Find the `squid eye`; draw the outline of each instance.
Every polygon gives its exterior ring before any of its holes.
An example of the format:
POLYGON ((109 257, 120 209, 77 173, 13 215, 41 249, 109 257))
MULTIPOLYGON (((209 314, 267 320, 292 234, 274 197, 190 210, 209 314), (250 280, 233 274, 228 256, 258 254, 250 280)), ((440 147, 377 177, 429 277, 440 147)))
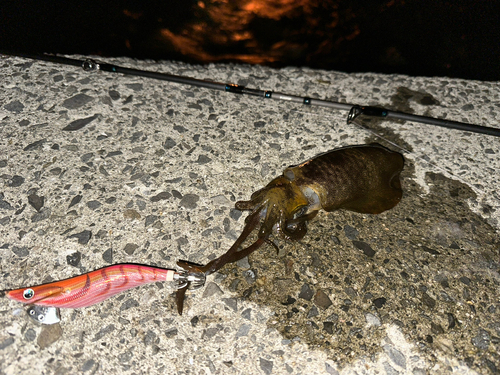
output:
POLYGON ((34 293, 33 289, 25 289, 23 293, 23 297, 26 299, 30 299, 34 296, 35 292, 34 293))

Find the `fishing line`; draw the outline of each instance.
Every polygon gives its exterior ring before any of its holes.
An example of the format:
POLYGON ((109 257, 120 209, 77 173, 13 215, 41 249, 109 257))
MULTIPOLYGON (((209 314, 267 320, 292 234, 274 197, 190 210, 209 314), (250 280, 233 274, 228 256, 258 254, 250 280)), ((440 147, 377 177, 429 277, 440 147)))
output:
MULTIPOLYGON (((21 53, 15 53, 0 51, 1 54, 51 62, 61 64, 81 67, 84 71, 102 71, 149 78, 228 92, 236 94, 242 94, 303 104, 308 106, 313 105, 326 108, 349 111, 347 118, 347 124, 353 123, 357 126, 393 145, 403 151, 411 155, 417 160, 421 159, 431 166, 451 176, 467 185, 472 186, 459 177, 437 165, 426 160, 412 152, 392 142, 368 128, 357 123, 361 116, 403 120, 483 134, 500 137, 500 129, 454 121, 434 118, 426 116, 415 115, 372 106, 362 106, 355 104, 342 103, 331 101, 298 96, 267 90, 256 89, 234 84, 209 81, 171 74, 128 68, 89 59, 82 60, 53 55, 43 54, 37 55, 21 53)), ((475 187, 472 187, 475 192, 484 193, 475 187)), ((315 113, 310 110, 309 114, 315 113)), ((328 113, 327 117, 332 116, 328 113)), ((296 110, 299 114, 301 111, 296 110)))
POLYGON ((269 99, 281 100, 309 106, 317 106, 340 110, 348 111, 347 122, 349 124, 361 116, 402 120, 421 123, 448 128, 500 137, 500 129, 455 121, 410 114, 373 106, 362 106, 355 104, 343 103, 313 98, 305 96, 299 96, 255 88, 249 88, 241 85, 209 81, 171 74, 127 68, 90 59, 81 60, 54 55, 43 54, 37 55, 32 54, 4 52, 0 51, 3 54, 68 65, 77 66, 88 72, 95 71, 102 71, 149 78, 217 90, 237 94, 244 94, 269 99))
MULTIPOLYGON (((410 150, 392 141, 380 134, 373 130, 369 128, 364 124, 357 117, 349 123, 354 125, 360 129, 378 138, 383 140, 394 147, 406 154, 411 155, 415 163, 418 165, 417 161, 423 160, 427 165, 432 167, 450 177, 461 182, 466 185, 470 188, 479 196, 484 195, 484 191, 478 188, 469 182, 449 171, 430 161, 419 155, 414 151, 410 151, 410 150)), ((298 110, 294 110, 294 112, 303 114, 304 115, 314 115, 320 117, 335 118, 335 116, 328 114, 324 114, 313 112, 307 112, 298 110)))

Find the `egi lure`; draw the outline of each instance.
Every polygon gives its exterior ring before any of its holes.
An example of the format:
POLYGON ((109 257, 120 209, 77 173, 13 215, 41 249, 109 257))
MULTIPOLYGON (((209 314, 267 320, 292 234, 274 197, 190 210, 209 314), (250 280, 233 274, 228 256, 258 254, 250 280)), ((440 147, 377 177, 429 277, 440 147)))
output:
POLYGON ((62 308, 78 308, 87 307, 103 301, 117 294, 132 288, 153 282, 176 281, 178 288, 188 287, 195 289, 203 286, 206 277, 202 273, 179 271, 135 264, 119 264, 110 266, 81 275, 67 279, 36 286, 5 291, 5 295, 9 298, 16 301, 29 304, 62 308))

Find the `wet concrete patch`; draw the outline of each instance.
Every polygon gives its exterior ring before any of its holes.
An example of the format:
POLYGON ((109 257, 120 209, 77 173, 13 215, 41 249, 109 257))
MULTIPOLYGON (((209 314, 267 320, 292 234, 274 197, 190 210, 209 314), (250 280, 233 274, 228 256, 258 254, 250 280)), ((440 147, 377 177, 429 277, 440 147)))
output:
POLYGON ((404 174, 404 198, 396 208, 379 215, 365 215, 343 211, 321 214, 309 224, 307 236, 299 243, 279 242, 285 256, 278 258, 274 247, 268 246, 249 257, 250 268, 258 271, 258 280, 249 283, 245 275, 247 270, 235 265, 228 266, 221 271, 226 277, 223 284, 237 292, 241 298, 268 306, 275 314, 268 322, 268 326, 276 329, 288 340, 305 342, 311 347, 323 349, 330 358, 344 365, 356 357, 376 355, 380 350, 380 343, 386 333, 378 328, 383 324, 396 324, 427 357, 436 360, 435 352, 452 355, 476 369, 496 368, 495 363, 500 363, 500 269, 499 256, 500 244, 493 228, 468 208, 467 199, 475 199, 475 194, 466 185, 438 174, 428 173, 426 178, 431 190, 425 195, 411 177, 412 166, 408 165, 404 174), (370 247, 374 253, 366 254, 360 242, 370 247))

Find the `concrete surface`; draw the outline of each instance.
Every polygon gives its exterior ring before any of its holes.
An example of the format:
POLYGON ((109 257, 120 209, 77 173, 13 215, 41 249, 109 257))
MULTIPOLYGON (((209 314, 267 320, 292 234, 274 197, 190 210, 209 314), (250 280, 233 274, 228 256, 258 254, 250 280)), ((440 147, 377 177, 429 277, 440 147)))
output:
MULTIPOLYGON (((158 283, 137 288, 89 308, 61 311, 61 323, 42 327, 27 316, 25 306, 5 298, 0 299, 0 373, 5 374, 391 374, 494 373, 500 370, 499 181, 500 177, 499 138, 417 124, 368 121, 345 125, 346 112, 271 101, 112 73, 88 73, 74 67, 2 56, 0 62, 0 124, 1 128, 0 183, 0 289, 13 289, 66 278, 111 264, 131 262, 173 268, 178 258, 203 264, 226 251, 242 229, 247 214, 234 210, 234 203, 262 187, 285 168, 324 151, 352 144, 377 142, 404 153, 406 164, 403 174, 404 198, 396 208, 380 215, 364 215, 347 212, 320 213, 309 225, 309 234, 297 244, 274 238, 280 252, 267 245, 249 258, 209 276, 206 288, 189 294, 184 315, 176 315, 172 285, 158 283), (69 125, 85 125, 75 131, 65 128, 69 125)), ((293 68, 278 70, 257 66, 222 65, 192 66, 180 63, 108 59, 114 64, 352 103, 382 106, 500 128, 500 83, 371 74, 349 74, 293 68)))

